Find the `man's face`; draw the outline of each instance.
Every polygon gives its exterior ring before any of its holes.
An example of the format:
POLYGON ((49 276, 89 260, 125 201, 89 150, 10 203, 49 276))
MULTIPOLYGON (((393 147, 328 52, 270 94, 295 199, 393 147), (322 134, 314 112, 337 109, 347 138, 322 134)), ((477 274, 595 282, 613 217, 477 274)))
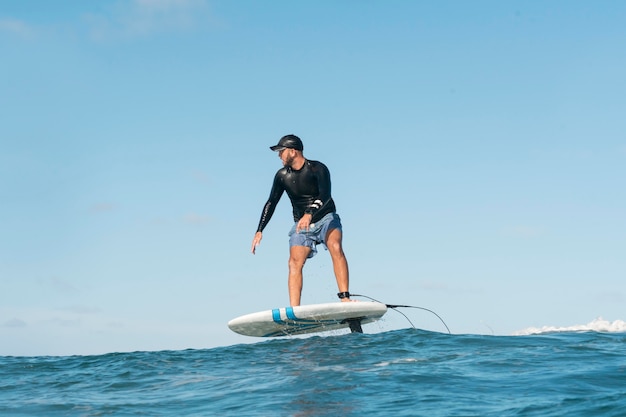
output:
POLYGON ((291 166, 295 157, 295 153, 294 149, 286 148, 281 150, 278 153, 279 158, 282 160, 284 166, 291 166))

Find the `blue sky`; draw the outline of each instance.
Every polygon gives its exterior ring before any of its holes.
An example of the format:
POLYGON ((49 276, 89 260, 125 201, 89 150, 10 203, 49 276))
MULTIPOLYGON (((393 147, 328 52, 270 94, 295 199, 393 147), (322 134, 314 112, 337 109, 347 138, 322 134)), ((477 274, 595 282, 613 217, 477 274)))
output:
MULTIPOLYGON (((331 169, 334 197, 344 224, 344 244, 351 271, 351 291, 392 303, 417 305, 437 311, 454 333, 509 334, 529 327, 582 325, 599 317, 621 323, 626 295, 626 198, 623 193, 626 172, 626 3, 620 1, 271 1, 152 0, 88 1, 1 0, 0 5, 0 323, 0 355, 50 355, 93 354, 117 351, 203 348, 257 341, 230 332, 225 323, 238 315, 287 305, 287 233, 291 225, 289 200, 284 196, 254 257, 249 247, 280 159, 267 148, 287 133, 302 137, 307 158, 323 161, 331 169)), ((336 287, 329 255, 323 250, 306 265, 303 303, 335 302, 336 287)), ((417 327, 444 332, 436 317, 417 309, 407 313, 417 327)), ((407 327, 403 318, 391 311, 371 332, 407 327)))

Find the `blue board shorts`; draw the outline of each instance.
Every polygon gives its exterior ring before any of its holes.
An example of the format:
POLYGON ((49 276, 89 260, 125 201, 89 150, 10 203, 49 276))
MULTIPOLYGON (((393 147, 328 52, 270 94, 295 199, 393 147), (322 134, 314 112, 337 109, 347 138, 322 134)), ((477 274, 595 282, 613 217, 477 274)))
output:
POLYGON ((297 221, 289 232, 290 239, 289 242, 290 248, 293 246, 308 246, 311 250, 307 258, 311 258, 317 254, 316 246, 321 243, 326 247, 326 237, 329 231, 333 229, 338 229, 342 232, 342 227, 340 217, 335 213, 329 213, 317 222, 311 224, 308 230, 302 230, 296 234, 297 221))

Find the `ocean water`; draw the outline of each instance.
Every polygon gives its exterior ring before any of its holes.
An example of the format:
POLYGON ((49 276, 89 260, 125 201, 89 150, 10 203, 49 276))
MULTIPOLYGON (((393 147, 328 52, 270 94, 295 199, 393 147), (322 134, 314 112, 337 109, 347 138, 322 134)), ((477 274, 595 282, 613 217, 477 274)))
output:
POLYGON ((373 334, 352 334, 274 339, 257 343, 201 350, 119 353, 91 356, 51 357, 0 357, 0 416, 412 416, 626 416, 626 333, 562 332, 509 336, 453 335, 406 329, 373 334))

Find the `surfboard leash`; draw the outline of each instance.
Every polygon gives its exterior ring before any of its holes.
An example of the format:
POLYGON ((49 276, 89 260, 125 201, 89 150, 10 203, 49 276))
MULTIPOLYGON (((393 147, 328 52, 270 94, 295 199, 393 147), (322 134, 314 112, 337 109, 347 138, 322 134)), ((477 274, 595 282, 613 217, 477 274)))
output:
POLYGON ((366 295, 355 294, 351 294, 351 296, 356 297, 362 297, 378 303, 385 304, 387 308, 389 308, 399 313, 404 316, 414 329, 416 329, 416 327, 406 315, 401 311, 397 308, 410 308, 419 309, 430 312, 436 316, 443 324, 447 330, 450 335, 451 332, 444 320, 435 312, 429 309, 423 307, 406 305, 400 305, 383 303, 380 301, 366 295))

